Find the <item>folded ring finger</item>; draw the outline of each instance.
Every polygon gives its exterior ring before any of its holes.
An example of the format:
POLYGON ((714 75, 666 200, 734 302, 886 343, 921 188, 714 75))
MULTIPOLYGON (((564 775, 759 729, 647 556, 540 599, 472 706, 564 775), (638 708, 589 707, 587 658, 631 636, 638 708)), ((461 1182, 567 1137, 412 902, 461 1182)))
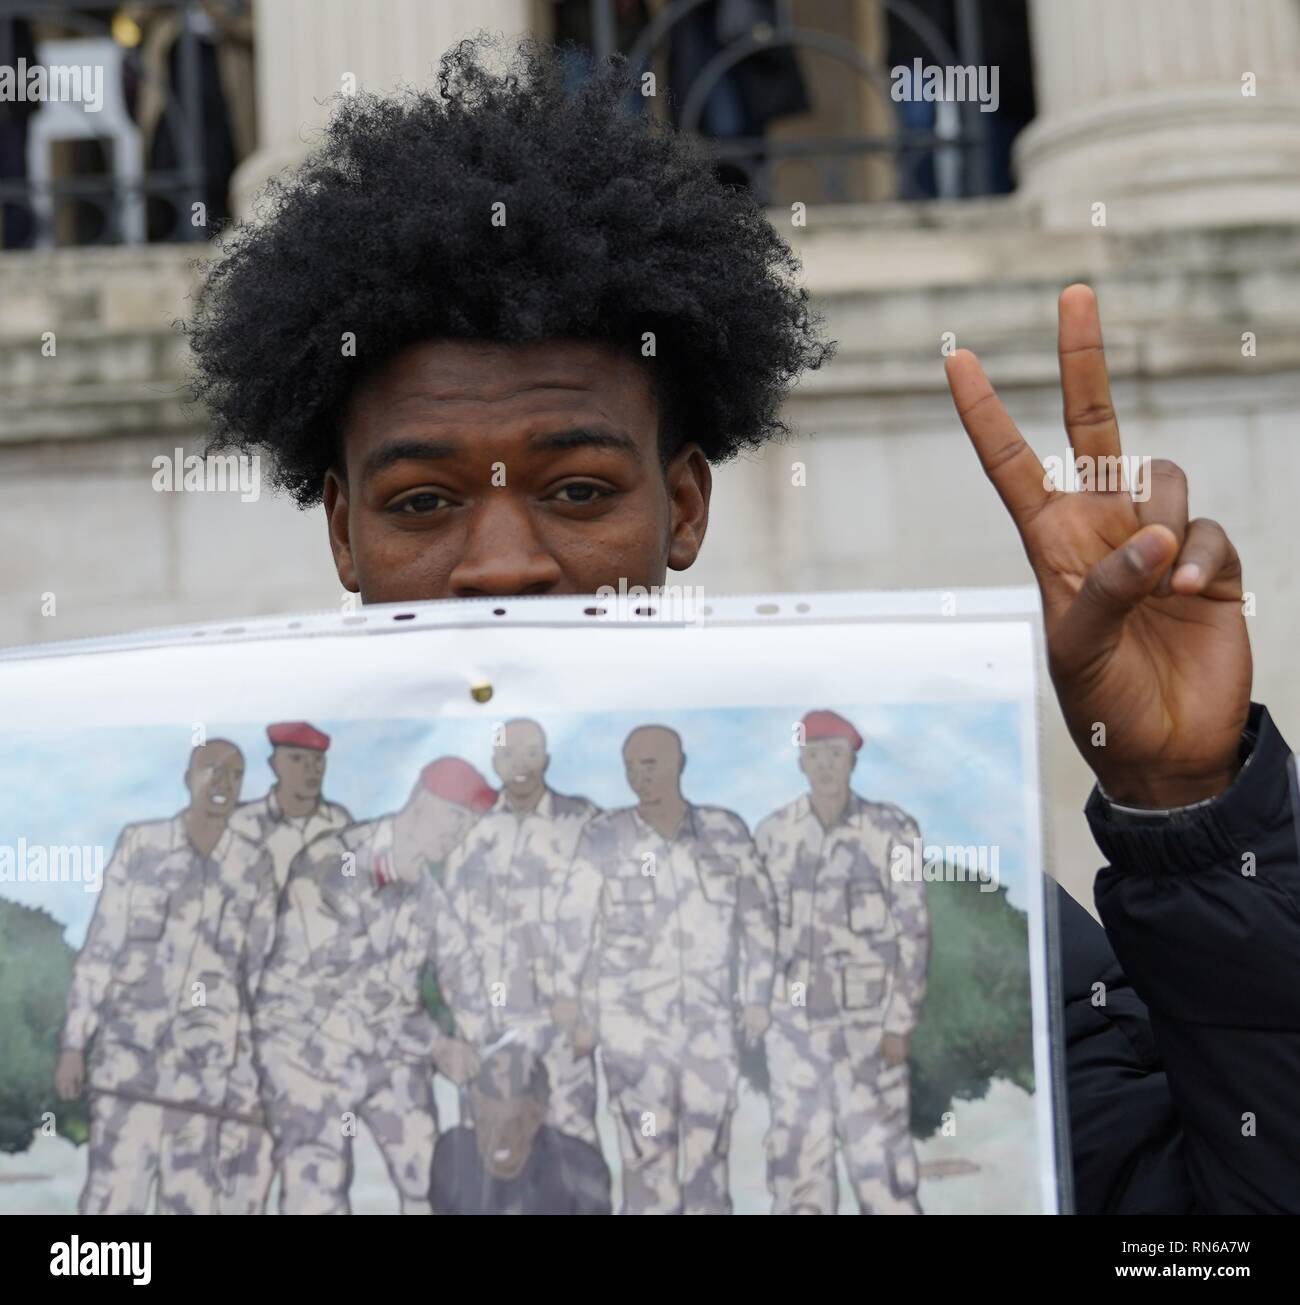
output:
MULTIPOLYGON (((1167 459, 1155 459, 1150 462, 1131 490, 1144 496, 1134 498, 1134 510, 1142 527, 1158 524, 1165 526, 1174 533, 1181 549, 1186 535, 1189 516, 1187 476, 1177 464, 1167 459)), ((1162 577, 1154 593, 1158 595, 1168 595, 1171 591, 1171 570, 1162 577)))

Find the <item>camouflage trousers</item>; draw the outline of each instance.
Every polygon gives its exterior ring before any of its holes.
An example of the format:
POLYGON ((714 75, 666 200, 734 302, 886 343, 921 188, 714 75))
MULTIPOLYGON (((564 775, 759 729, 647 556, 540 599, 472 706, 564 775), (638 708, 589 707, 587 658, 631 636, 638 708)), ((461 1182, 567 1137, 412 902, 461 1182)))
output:
POLYGON ((83 1214, 149 1214, 151 1194, 156 1184, 158 1214, 213 1214, 216 1189, 215 1161, 218 1121, 213 1117, 175 1107, 157 1105, 95 1090, 92 1085, 89 1100, 88 1175, 77 1209, 83 1214))
POLYGON ((240 1121, 223 1120, 220 1125, 218 1144, 218 1171, 221 1184, 217 1199, 217 1213, 251 1215, 264 1213, 275 1170, 272 1135, 267 1129, 240 1121))
POLYGON ((352 1142, 359 1120, 372 1133, 399 1196, 403 1213, 431 1213, 429 1193, 437 1124, 432 1065, 370 1059, 333 1043, 326 1052, 318 1039, 287 1051, 265 1042, 258 1048, 263 1072, 263 1099, 274 1144, 272 1163, 281 1176, 280 1211, 284 1214, 349 1214, 349 1192, 353 1171, 352 1142))
POLYGON ((909 1126, 909 1085, 907 1064, 887 1068, 879 1057, 880 1026, 846 1026, 836 1021, 811 1027, 778 1011, 765 1039, 770 1081, 771 1125, 767 1138, 768 1184, 774 1199, 773 1213, 835 1213, 839 1207, 835 1152, 839 1145, 860 1211, 865 1214, 922 1213, 916 1196, 917 1163, 909 1126))
POLYGON ((730 1214, 728 1163, 729 1134, 739 1073, 735 1038, 729 1014, 670 1030, 623 1014, 601 1014, 600 1046, 622 1153, 623 1214, 730 1214))

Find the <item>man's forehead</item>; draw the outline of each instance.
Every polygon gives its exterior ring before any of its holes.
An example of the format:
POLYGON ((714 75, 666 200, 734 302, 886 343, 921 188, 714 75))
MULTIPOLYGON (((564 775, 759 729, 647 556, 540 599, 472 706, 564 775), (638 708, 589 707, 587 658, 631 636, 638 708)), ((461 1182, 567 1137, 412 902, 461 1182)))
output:
POLYGON ((667 753, 676 754, 681 750, 680 740, 674 732, 665 727, 647 727, 634 732, 626 741, 624 747, 624 754, 628 759, 647 758, 656 758, 667 753))
POLYGON ((502 732, 501 747, 521 747, 533 745, 544 745, 545 739, 543 730, 537 722, 529 720, 517 720, 506 723, 502 732))
POLYGON ((806 749, 817 752, 826 752, 831 751, 847 753, 852 751, 849 741, 843 738, 814 739, 807 742, 806 749))
POLYGON ((508 1061, 501 1057, 494 1057, 489 1065, 489 1077, 498 1095, 504 1098, 510 1095, 511 1080, 510 1065, 508 1061))
POLYGON ((653 390, 645 369, 623 352, 597 342, 564 340, 520 343, 438 340, 413 344, 377 370, 358 390, 357 403, 362 407, 379 401, 387 408, 401 410, 477 404, 541 407, 561 411, 577 405, 606 402, 621 397, 649 398, 653 390))

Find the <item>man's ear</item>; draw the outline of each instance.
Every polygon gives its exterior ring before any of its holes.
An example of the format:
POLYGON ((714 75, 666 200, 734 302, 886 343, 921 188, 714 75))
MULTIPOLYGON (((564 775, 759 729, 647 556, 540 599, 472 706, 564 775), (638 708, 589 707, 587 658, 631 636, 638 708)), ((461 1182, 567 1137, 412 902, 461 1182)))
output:
POLYGON ((323 499, 330 545, 339 579, 344 589, 350 592, 359 592, 350 540, 347 484, 335 469, 330 469, 326 474, 323 490, 323 499))
POLYGON ((697 559, 707 530, 712 486, 711 467, 697 444, 685 444, 671 459, 665 471, 670 508, 670 531, 667 563, 669 570, 680 571, 688 569, 697 559))

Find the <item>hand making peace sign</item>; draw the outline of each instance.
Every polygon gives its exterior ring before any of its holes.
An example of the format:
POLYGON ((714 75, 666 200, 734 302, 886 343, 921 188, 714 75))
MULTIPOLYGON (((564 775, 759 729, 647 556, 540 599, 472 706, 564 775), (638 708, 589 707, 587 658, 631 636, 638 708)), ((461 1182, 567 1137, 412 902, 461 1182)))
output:
MULTIPOLYGON (((1123 804, 1160 808, 1188 804, 1220 793, 1233 781, 1250 699, 1252 660, 1243 611, 1242 570, 1235 548, 1217 522, 1189 519, 1187 479, 1176 463, 1153 460, 1150 499, 1136 503, 1127 491, 1063 492, 1051 487, 1043 467, 1006 412, 974 354, 963 348, 946 360, 947 378, 958 413, 987 474, 1017 526, 1042 595, 1050 671, 1071 734, 1108 796, 1123 804), (1096 725, 1105 724, 1104 746, 1093 745, 1096 725)), ((1072 285, 1060 295, 1058 346, 1066 432, 1076 458, 1119 458, 1121 441, 1108 383, 1096 297, 1085 285, 1072 285)))

